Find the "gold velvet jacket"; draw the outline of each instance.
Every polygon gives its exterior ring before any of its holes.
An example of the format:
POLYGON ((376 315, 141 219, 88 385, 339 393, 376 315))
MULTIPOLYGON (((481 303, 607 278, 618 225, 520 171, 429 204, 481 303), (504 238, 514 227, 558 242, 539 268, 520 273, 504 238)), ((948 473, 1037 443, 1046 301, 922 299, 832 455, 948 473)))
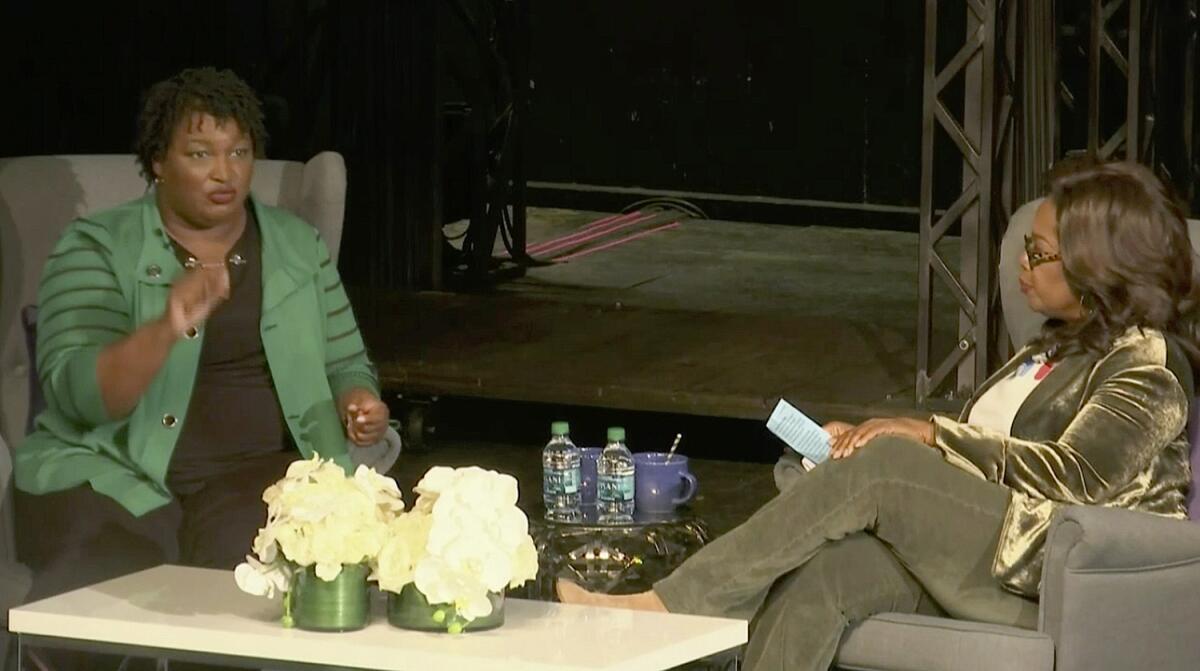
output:
POLYGON ((1194 392, 1191 367, 1181 349, 1157 330, 1131 328, 1104 354, 1083 352, 1064 355, 1019 407, 1009 435, 967 424, 966 419, 979 397, 1036 352, 1027 346, 982 385, 957 420, 934 417, 934 442, 950 463, 988 480, 1007 486, 1013 491, 991 571, 1007 589, 1030 597, 1038 595, 1047 529, 1056 511, 1064 505, 1094 505, 1132 509, 1178 518, 1186 518, 1186 497, 1190 483, 1189 445, 1186 430, 1190 402, 1194 392))

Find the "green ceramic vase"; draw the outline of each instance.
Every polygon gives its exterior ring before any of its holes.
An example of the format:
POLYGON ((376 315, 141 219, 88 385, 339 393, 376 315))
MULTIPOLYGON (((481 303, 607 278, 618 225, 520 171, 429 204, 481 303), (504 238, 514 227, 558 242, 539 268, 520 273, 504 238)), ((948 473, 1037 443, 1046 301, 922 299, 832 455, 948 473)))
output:
POLYGON ((290 597, 292 621, 297 628, 318 631, 349 631, 364 628, 369 621, 370 603, 367 578, 368 570, 364 564, 344 565, 338 576, 333 581, 324 581, 316 576, 314 567, 309 567, 296 575, 290 597))
POLYGON ((424 595, 416 588, 414 583, 409 583, 403 587, 399 594, 393 593, 388 594, 387 616, 390 623, 398 628, 435 632, 461 633, 487 630, 501 626, 504 622, 504 595, 500 593, 489 593, 489 599, 492 604, 492 613, 487 616, 468 621, 459 616, 454 606, 449 604, 430 605, 424 595))

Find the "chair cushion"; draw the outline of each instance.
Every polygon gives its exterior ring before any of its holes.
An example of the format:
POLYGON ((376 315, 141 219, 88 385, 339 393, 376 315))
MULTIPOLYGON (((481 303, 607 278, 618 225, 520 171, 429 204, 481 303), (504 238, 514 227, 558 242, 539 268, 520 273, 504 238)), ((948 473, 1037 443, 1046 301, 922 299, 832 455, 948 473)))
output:
POLYGON ((837 668, 849 671, 960 671, 964 669, 975 671, 1054 671, 1054 646, 1051 638, 1040 632, 1012 627, 918 615, 888 613, 872 617, 852 627, 843 638, 835 663, 837 668))
POLYGON ((38 373, 36 351, 38 310, 36 305, 28 305, 21 308, 20 317, 24 333, 28 357, 29 397, 29 406, 26 424, 26 435, 33 430, 34 419, 45 409, 46 405, 38 373))

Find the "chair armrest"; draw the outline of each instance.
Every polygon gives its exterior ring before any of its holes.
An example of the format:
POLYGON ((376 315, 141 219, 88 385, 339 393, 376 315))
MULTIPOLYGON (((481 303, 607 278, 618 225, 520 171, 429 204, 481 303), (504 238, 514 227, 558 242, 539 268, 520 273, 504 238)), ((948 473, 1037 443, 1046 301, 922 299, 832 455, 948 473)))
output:
POLYGON ((301 189, 301 204, 296 213, 318 229, 329 248, 334 264, 338 261, 342 236, 346 203, 347 177, 345 162, 340 153, 325 150, 313 157, 304 166, 301 189))
POLYGON ((1195 635, 1200 620, 1200 524, 1138 512, 1090 506, 1075 506, 1064 509, 1052 523, 1046 543, 1041 596, 1040 629, 1054 638, 1056 649, 1056 671, 1102 671, 1108 669, 1193 669, 1200 665, 1200 638, 1195 635))
POLYGON ((384 475, 388 474, 397 461, 402 451, 402 440, 395 426, 389 426, 382 440, 372 446, 360 447, 347 440, 347 446, 352 464, 356 468, 360 465, 365 465, 384 475))

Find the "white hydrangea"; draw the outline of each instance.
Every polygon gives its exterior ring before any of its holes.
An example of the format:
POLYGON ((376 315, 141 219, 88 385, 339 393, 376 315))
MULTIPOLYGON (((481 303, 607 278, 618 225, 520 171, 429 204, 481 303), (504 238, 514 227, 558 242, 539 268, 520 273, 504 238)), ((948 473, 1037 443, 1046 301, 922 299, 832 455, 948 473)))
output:
POLYGON ((384 591, 397 592, 413 582, 431 604, 452 604, 466 621, 491 614, 489 594, 518 586, 537 576, 538 560, 525 514, 517 507, 518 484, 512 476, 476 467, 456 468, 437 466, 430 469, 414 489, 419 496, 411 511, 407 512, 395 481, 361 465, 350 478, 335 463, 315 458, 291 464, 285 477, 265 490, 262 498, 267 505, 267 524, 258 532, 247 560, 235 569, 235 579, 242 590, 267 597, 289 590, 295 570, 313 566, 319 579, 334 580, 345 565, 366 562, 372 567, 372 577, 384 591))
POLYGON ((492 609, 488 594, 519 585, 537 576, 537 552, 528 531, 528 519, 517 506, 518 484, 512 476, 476 467, 452 468, 439 466, 429 470, 414 489, 419 496, 411 511, 403 515, 391 528, 392 534, 381 553, 374 573, 382 589, 398 593, 409 581, 413 582, 431 604, 452 604, 467 621, 489 615, 492 609))
POLYGON ((404 586, 412 581, 417 562, 425 553, 425 548, 433 520, 430 516, 409 512, 398 516, 389 526, 389 537, 381 549, 377 557, 371 579, 376 580, 382 590, 398 593, 404 586))
POLYGON ((262 499, 267 505, 267 521, 252 543, 253 555, 235 569, 235 578, 242 589, 250 593, 270 596, 289 587, 293 567, 305 568, 314 565, 317 577, 329 581, 335 579, 345 565, 374 561, 389 537, 389 524, 405 506, 395 481, 361 465, 351 478, 336 463, 315 457, 290 464, 286 476, 265 490, 262 499))

